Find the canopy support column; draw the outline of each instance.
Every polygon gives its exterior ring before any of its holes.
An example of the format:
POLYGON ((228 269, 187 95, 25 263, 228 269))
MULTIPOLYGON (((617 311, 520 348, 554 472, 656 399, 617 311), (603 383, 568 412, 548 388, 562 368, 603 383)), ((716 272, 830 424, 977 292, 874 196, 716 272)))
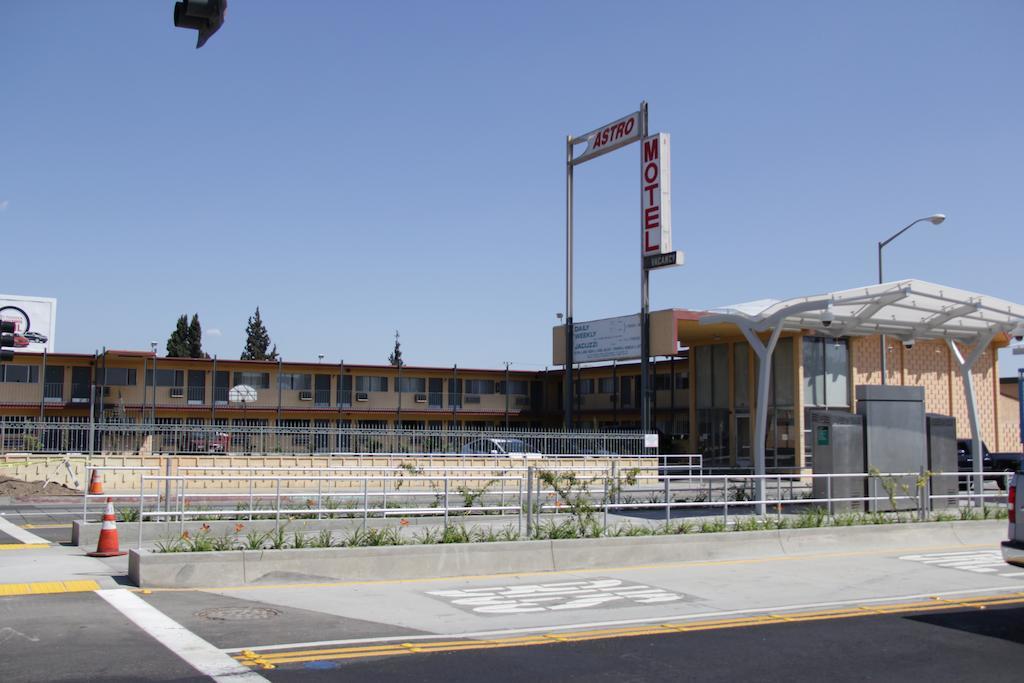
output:
MULTIPOLYGON (((974 347, 965 359, 960 349, 952 339, 946 338, 946 343, 957 363, 963 382, 972 437, 972 450, 973 488, 976 494, 982 494, 984 490, 982 441, 980 436, 979 421, 974 387, 971 372, 974 365, 988 347, 995 334, 995 330, 990 330, 980 334, 974 347)), ((974 502, 976 507, 981 507, 985 504, 983 495, 978 495, 974 502)))
POLYGON ((765 487, 766 461, 765 447, 767 427, 767 413, 771 373, 771 359, 782 329, 782 324, 776 324, 770 335, 767 345, 762 343, 749 324, 738 323, 739 327, 757 356, 759 362, 756 401, 755 430, 753 448, 753 456, 756 476, 755 489, 758 502, 757 507, 758 515, 766 516, 765 487))

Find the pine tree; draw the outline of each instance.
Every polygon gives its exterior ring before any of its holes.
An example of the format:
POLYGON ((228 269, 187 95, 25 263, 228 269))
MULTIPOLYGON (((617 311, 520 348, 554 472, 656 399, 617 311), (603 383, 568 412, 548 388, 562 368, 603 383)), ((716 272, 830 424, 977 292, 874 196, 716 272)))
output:
POLYGON ((202 329, 196 312, 193 316, 188 328, 187 342, 188 350, 188 357, 193 358, 205 358, 206 356, 202 349, 202 329))
POLYGON ((269 335, 261 319, 258 306, 254 315, 249 317, 246 331, 247 335, 246 344, 241 356, 241 360, 277 360, 278 356, 275 344, 270 352, 267 351, 271 344, 269 335))
POLYGON ((389 355, 388 360, 391 365, 395 367, 401 367, 405 365, 404 361, 402 359, 402 353, 400 348, 399 335, 398 329, 395 332, 395 344, 392 353, 389 355))
POLYGON ((175 329, 171 334, 166 344, 167 357, 189 357, 189 342, 188 344, 189 332, 188 319, 185 313, 178 318, 175 329))

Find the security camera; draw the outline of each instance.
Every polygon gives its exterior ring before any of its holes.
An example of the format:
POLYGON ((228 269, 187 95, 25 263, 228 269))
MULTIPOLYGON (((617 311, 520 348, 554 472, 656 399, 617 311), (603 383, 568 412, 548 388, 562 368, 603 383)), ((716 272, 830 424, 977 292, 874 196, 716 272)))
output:
POLYGON ((1014 328, 1011 333, 1014 337, 1017 342, 1024 341, 1024 323, 1021 323, 1014 328))
POLYGON ((903 341, 903 345, 907 350, 912 349, 915 343, 915 341, 912 337, 911 339, 907 339, 903 341))
POLYGON ((821 317, 821 321, 824 327, 830 327, 834 321, 834 314, 832 310, 831 305, 825 309, 825 310, 821 317))

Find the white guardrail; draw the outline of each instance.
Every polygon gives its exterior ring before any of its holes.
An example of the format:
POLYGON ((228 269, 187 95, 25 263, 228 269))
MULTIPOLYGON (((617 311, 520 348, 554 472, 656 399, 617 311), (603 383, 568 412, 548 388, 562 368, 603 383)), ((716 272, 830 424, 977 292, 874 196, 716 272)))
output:
MULTIPOLYGON (((174 475, 161 474, 156 467, 105 467, 101 470, 140 470, 137 493, 83 494, 82 521, 86 522, 90 503, 109 498, 135 504, 134 517, 141 521, 177 522, 183 532, 185 521, 200 519, 247 520, 272 518, 279 531, 282 517, 361 519, 364 526, 370 518, 407 517, 439 518, 447 527, 452 516, 513 517, 520 533, 530 534, 544 514, 562 515, 572 512, 574 497, 599 513, 606 528, 609 513, 670 521, 675 511, 722 518, 727 527, 738 515, 781 516, 817 508, 830 515, 843 512, 903 512, 926 519, 930 512, 987 504, 1006 506, 1006 489, 973 490, 973 473, 918 472, 826 474, 702 474, 698 455, 687 464, 631 467, 614 462, 609 467, 580 462, 574 468, 568 461, 543 469, 525 462, 504 468, 454 465, 417 467, 183 467, 174 475)), ((1009 477, 1011 473, 985 473, 986 480, 1009 477)))

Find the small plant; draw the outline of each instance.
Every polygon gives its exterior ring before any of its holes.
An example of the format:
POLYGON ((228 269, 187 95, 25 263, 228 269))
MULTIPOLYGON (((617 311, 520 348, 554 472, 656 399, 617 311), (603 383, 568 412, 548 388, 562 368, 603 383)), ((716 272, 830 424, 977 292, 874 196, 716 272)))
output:
POLYGON ((377 529, 355 529, 344 541, 344 546, 355 547, 386 546, 403 544, 400 531, 397 528, 389 527, 377 529))
POLYGON ((733 531, 756 531, 761 530, 762 526, 758 518, 754 516, 750 516, 737 519, 733 526, 733 531))
POLYGON ((943 511, 934 514, 933 521, 940 522, 947 522, 956 520, 957 516, 951 513, 943 511))
POLYGON ((452 524, 443 529, 441 536, 440 543, 447 544, 451 544, 468 543, 474 540, 469 531, 464 527, 460 525, 452 524))
POLYGON ((216 551, 229 551, 237 548, 237 536, 225 533, 223 536, 210 538, 210 542, 211 550, 216 551))
POLYGON ((860 524, 860 517, 855 513, 843 513, 832 518, 832 526, 843 527, 852 526, 860 524))
POLYGON ((995 509, 993 514, 995 519, 1003 520, 1001 519, 1007 519, 1009 514, 1008 509, 1003 507, 1000 507, 995 509))
POLYGON ((245 539, 242 545, 243 549, 252 550, 263 550, 270 539, 270 534, 267 532, 261 532, 256 530, 252 530, 246 534, 245 539))
POLYGON ((204 523, 198 532, 193 535, 187 530, 181 534, 181 540, 186 552, 205 552, 213 550, 213 542, 209 534, 210 529, 209 525, 204 523))
POLYGON ((823 508, 816 506, 802 511, 793 525, 797 528, 812 528, 824 526, 828 518, 827 511, 823 508))
POLYGON ((286 540, 287 536, 286 531, 287 524, 278 527, 273 531, 268 533, 268 540, 272 549, 283 549, 287 547, 286 540))
POLYGON ((519 532, 510 525, 507 525, 501 529, 495 529, 492 527, 480 528, 478 527, 473 529, 471 541, 475 542, 491 542, 514 541, 520 538, 519 532))
POLYGON ((329 548, 335 546, 335 541, 332 530, 328 529, 321 529, 316 537, 312 538, 310 542, 311 547, 320 548, 329 548))
POLYGON ((571 519, 558 523, 552 520, 537 526, 534 532, 534 538, 542 540, 572 539, 580 537, 580 527, 571 519))
POLYGON ((118 513, 120 517, 119 521, 127 523, 138 522, 140 519, 139 509, 136 507, 125 507, 118 510, 118 513))
POLYGON ((790 528, 791 524, 790 520, 788 518, 778 517, 766 517, 763 522, 763 530, 773 530, 786 529, 790 528))
POLYGON ((184 552, 185 549, 180 538, 172 538, 170 539, 160 539, 155 542, 155 551, 159 553, 169 553, 184 552))
POLYGON ((693 533, 695 528, 693 523, 687 520, 683 520, 678 522, 668 522, 657 528, 657 533, 661 535, 681 535, 693 533))
POLYGON ((306 535, 306 534, 300 531, 296 531, 293 535, 292 542, 292 548, 297 549, 301 549, 311 547, 311 540, 306 535))
POLYGON ((413 536, 414 543, 426 545, 431 545, 441 543, 441 534, 438 530, 428 527, 413 536))
POLYGON ((977 520, 978 516, 976 512, 970 507, 962 507, 959 509, 960 521, 970 521, 977 520))
POLYGON ((727 531, 727 526, 724 520, 720 519, 713 519, 711 520, 704 520, 700 522, 699 529, 700 533, 715 533, 727 531))

